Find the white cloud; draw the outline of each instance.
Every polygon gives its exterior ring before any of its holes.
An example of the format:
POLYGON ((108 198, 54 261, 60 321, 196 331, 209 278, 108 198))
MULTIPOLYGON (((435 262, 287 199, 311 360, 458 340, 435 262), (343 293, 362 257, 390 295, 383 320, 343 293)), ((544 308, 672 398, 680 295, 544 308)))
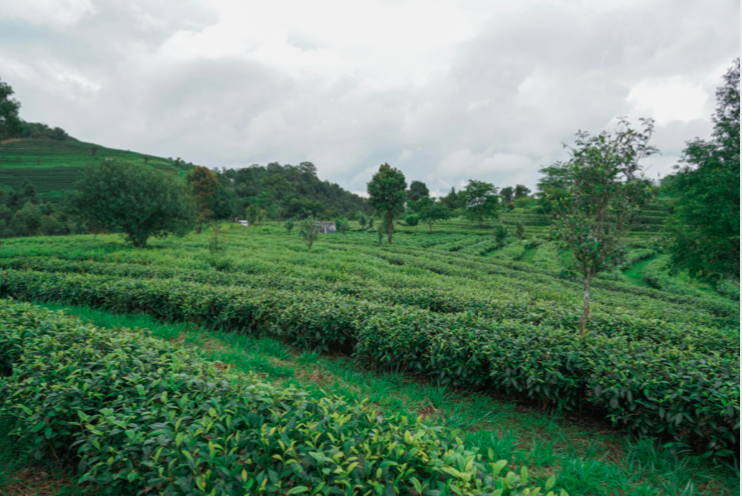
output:
POLYGON ((38 14, 45 4, 0 0, 0 78, 12 85, 23 105, 22 117, 61 126, 79 139, 166 156, 176 156, 211 167, 236 167, 272 161, 294 164, 308 159, 316 164, 321 177, 360 192, 380 163, 387 162, 402 169, 409 180, 424 179, 432 191, 443 192, 474 177, 503 186, 519 183, 534 187, 540 167, 565 156, 562 146, 580 129, 595 133, 612 128, 617 115, 656 117, 658 124, 656 141, 663 153, 651 170, 670 171, 688 138, 707 135, 718 78, 739 52, 739 4, 724 1, 586 2, 435 1, 425 0, 354 2, 337 1, 145 0, 58 3, 33 19, 19 4, 38 14), (56 5, 67 5, 67 12, 56 11, 56 5))
POLYGON ((633 106, 632 113, 639 113, 647 117, 654 118, 659 126, 675 121, 687 122, 704 117, 706 113, 705 105, 709 98, 708 94, 701 85, 696 85, 680 76, 675 76, 659 80, 649 80, 641 81, 632 88, 627 98, 628 102, 633 106))
POLYGON ((96 10, 92 0, 1 0, 0 5, 0 19, 12 20, 39 26, 57 29, 73 26, 87 16, 93 14, 96 10))

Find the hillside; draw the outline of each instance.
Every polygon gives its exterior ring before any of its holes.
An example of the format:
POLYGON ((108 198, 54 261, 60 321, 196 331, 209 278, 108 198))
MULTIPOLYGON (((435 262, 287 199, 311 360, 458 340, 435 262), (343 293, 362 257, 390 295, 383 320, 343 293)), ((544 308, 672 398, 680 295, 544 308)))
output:
POLYGON ((146 162, 151 166, 183 175, 192 168, 193 164, 178 163, 174 160, 123 150, 104 147, 100 145, 74 140, 24 139, 9 139, 0 144, 0 188, 19 187, 24 179, 28 179, 35 187, 40 196, 47 201, 57 202, 61 200, 66 192, 71 190, 85 167, 97 161, 109 159, 120 159, 135 162, 146 162))
MULTIPOLYGON (((83 326, 76 320, 14 302, 1 303, 0 356, 8 357, 15 373, 7 380, 19 406, 13 410, 25 435, 14 444, 39 449, 48 438, 62 446, 80 446, 64 455, 70 482, 85 477, 93 486, 128 480, 131 493, 159 483, 166 494, 253 494, 252 479, 283 495, 287 488, 329 487, 323 494, 341 494, 340 488, 356 483, 356 494, 374 494, 373 487, 390 487, 388 494, 494 494, 504 478, 574 496, 686 494, 738 494, 738 474, 723 463, 739 451, 739 302, 677 280, 652 265, 663 260, 647 240, 634 239, 625 270, 642 276, 597 279, 587 335, 580 340, 576 333, 582 295, 580 283, 562 276, 563 258, 557 247, 530 233, 497 251, 490 236, 461 232, 465 221, 457 219, 437 225, 432 235, 412 229, 397 232, 393 245, 378 244, 376 231, 361 231, 356 221, 347 235, 321 235, 309 258, 303 238, 274 221, 246 228, 232 222, 220 225, 218 252, 206 233, 154 240, 149 251, 125 246, 115 234, 10 239, 3 243, 0 264, 0 297, 75 307, 66 311, 103 323, 99 327, 83 326), (77 422, 84 408, 92 434, 65 428, 64 422, 77 422), (102 407, 122 414, 128 433, 111 426, 121 418, 98 415, 102 407), (132 471, 124 456, 153 461, 132 471), (243 457, 223 457, 220 450, 241 452, 243 457), (367 454, 362 465, 346 454, 367 454), (113 462, 88 463, 104 455, 113 462)), ((4 461, 0 443, 0 478, 4 461)))

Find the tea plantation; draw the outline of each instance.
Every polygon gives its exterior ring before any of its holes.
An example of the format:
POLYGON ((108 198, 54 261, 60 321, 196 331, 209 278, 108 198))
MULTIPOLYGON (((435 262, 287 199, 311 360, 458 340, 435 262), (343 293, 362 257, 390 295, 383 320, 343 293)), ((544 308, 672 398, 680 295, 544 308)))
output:
POLYGON ((737 494, 740 478, 734 468, 739 451, 739 294, 732 288, 712 288, 666 272, 662 251, 642 231, 630 237, 625 266, 596 280, 592 312, 584 339, 576 333, 581 300, 580 286, 564 268, 570 256, 550 243, 535 224, 528 224, 526 241, 512 239, 499 251, 490 235, 475 234, 470 223, 453 219, 427 234, 427 226, 399 227, 392 246, 378 245, 376 233, 354 230, 346 235, 322 235, 309 257, 300 237, 270 223, 249 228, 223 223, 216 251, 207 233, 152 241, 149 249, 128 248, 114 235, 6 239, 0 249, 0 352, 5 377, 0 380, 1 411, 8 431, 41 459, 69 458, 83 485, 102 486, 108 491, 172 494, 530 494, 566 491, 572 494, 737 494), (65 305, 84 320, 12 301, 65 305), (151 336, 160 332, 180 343, 187 333, 196 343, 172 344, 151 336), (145 314, 149 332, 126 322, 145 314), (173 336, 157 329, 185 325, 173 336), (124 324, 105 324, 120 314, 124 324))
POLYGON ((74 185, 79 180, 84 167, 102 160, 113 159, 125 160, 142 163, 147 157, 147 163, 156 168, 184 175, 192 166, 181 163, 176 164, 175 160, 145 155, 140 153, 103 147, 99 145, 73 140, 59 141, 47 139, 11 139, 3 142, 0 146, 0 184, 6 187, 19 188, 25 179, 31 182, 44 200, 57 202, 62 200, 65 194, 74 189, 74 185))

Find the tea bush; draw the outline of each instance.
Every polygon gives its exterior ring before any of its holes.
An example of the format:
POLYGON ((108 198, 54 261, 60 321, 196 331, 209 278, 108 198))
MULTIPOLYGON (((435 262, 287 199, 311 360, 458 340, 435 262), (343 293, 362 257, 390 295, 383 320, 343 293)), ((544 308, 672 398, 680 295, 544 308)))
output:
MULTIPOLYGON (((0 380, 0 419, 14 423, 12 433, 30 446, 37 458, 50 455, 62 461, 77 462, 82 481, 99 487, 99 493, 113 494, 123 490, 170 495, 305 494, 536 495, 543 488, 528 481, 527 469, 504 473, 507 462, 466 447, 456 435, 403 416, 385 418, 364 404, 352 404, 330 397, 314 400, 298 390, 263 383, 256 377, 217 368, 192 353, 151 337, 144 330, 101 329, 31 305, 0 301, 0 358, 5 368, 0 380)), ((553 476, 542 487, 552 495, 553 476)))
POLYGON ((145 312, 163 320, 188 321, 241 331, 268 333, 296 346, 351 353, 384 367, 399 367, 435 378, 445 384, 484 387, 550 405, 559 410, 572 410, 585 405, 601 417, 605 416, 613 423, 645 435, 659 435, 690 445, 710 455, 728 456, 738 449, 739 420, 739 349, 724 332, 690 326, 664 329, 660 324, 652 330, 655 336, 631 336, 631 329, 612 333, 594 333, 580 340, 571 329, 497 320, 470 313, 439 313, 403 305, 388 305, 326 292, 254 289, 229 286, 214 286, 171 280, 152 280, 8 270, 0 277, 0 294, 45 301, 61 301, 125 312, 145 312))

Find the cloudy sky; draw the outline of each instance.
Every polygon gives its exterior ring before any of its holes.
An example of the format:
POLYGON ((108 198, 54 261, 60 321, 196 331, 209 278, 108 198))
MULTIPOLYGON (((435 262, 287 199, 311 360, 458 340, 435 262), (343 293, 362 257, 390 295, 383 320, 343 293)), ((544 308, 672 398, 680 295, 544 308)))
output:
POLYGON ((534 187, 539 168, 565 156, 563 146, 580 129, 594 133, 614 128, 616 115, 657 119, 656 143, 663 155, 646 161, 651 177, 671 171, 687 139, 709 135, 715 88, 741 47, 739 0, 448 1, 426 0, 341 1, 149 0, 0 0, 0 79, 14 87, 24 119, 59 126, 81 140, 168 157, 178 157, 208 167, 243 167, 255 163, 312 161, 318 168, 320 177, 360 192, 380 163, 387 162, 440 193, 475 177, 503 186, 521 183, 534 187))

